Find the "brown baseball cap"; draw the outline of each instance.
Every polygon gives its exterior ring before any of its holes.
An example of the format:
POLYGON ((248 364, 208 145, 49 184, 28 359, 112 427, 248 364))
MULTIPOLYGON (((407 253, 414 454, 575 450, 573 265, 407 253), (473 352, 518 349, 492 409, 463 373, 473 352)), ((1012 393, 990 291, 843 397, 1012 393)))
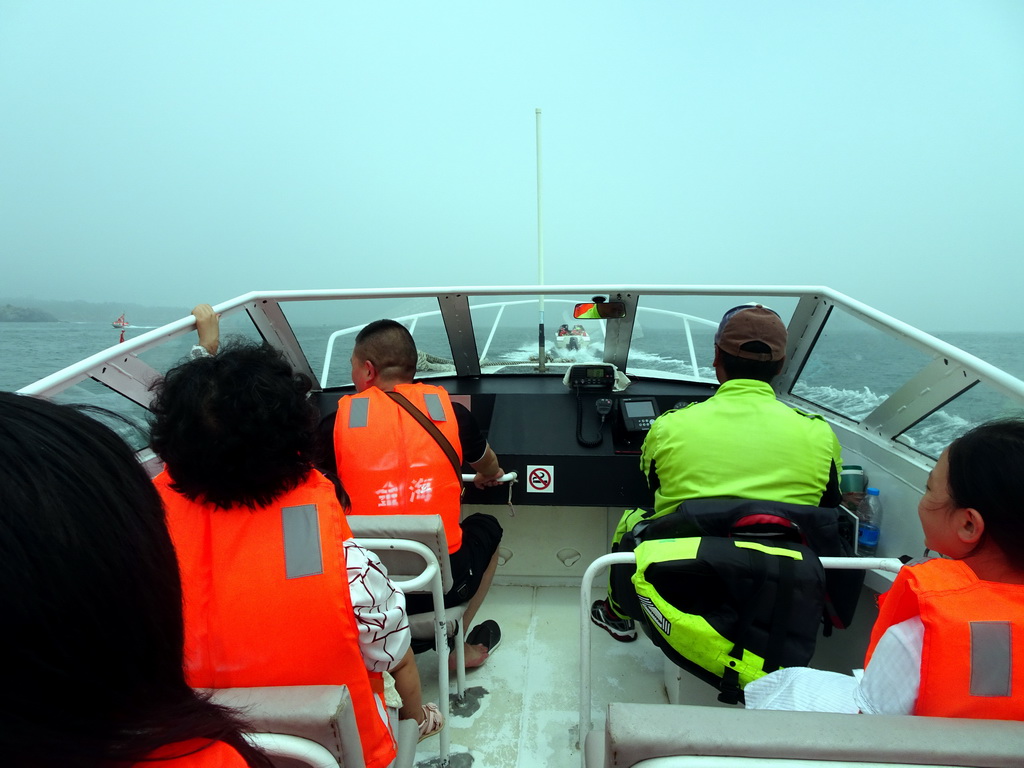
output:
POLYGON ((764 361, 779 361, 785 358, 788 333, 786 327, 776 312, 760 304, 747 304, 732 308, 724 315, 715 336, 715 344, 723 351, 736 357, 764 361), (767 347, 769 351, 754 351, 743 347, 751 342, 759 342, 767 347))

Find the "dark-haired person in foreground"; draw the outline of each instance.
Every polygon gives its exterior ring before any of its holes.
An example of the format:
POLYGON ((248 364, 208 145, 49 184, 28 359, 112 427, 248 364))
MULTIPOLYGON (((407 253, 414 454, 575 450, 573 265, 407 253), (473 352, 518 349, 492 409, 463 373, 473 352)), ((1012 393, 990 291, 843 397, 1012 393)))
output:
POLYGON ((879 615, 872 630, 862 677, 806 668, 779 670, 746 685, 746 708, 1024 720, 1024 649, 1020 639, 1024 624, 1024 419, 1011 419, 980 425, 956 440, 942 453, 930 474, 918 510, 927 549, 948 557, 911 562, 899 571, 890 590, 879 596, 879 615))
POLYGON ((318 413, 308 399, 309 379, 294 373, 282 355, 268 346, 241 341, 219 346, 213 309, 203 304, 195 310, 202 348, 194 358, 170 370, 154 388, 152 445, 167 467, 154 481, 167 509, 168 526, 178 552, 185 595, 186 663, 191 684, 211 688, 286 685, 343 684, 350 689, 367 767, 388 765, 395 753, 384 704, 382 672, 390 671, 403 701, 399 717, 416 719, 425 737, 443 726, 436 704, 422 705, 419 678, 412 653, 403 593, 392 584, 377 557, 354 543, 333 484, 312 466, 318 413), (220 346, 216 356, 201 352, 220 346))
MULTIPOLYGON (((787 329, 778 314, 763 305, 742 305, 726 311, 716 333, 713 365, 720 385, 711 399, 666 412, 654 421, 641 449, 641 468, 654 495, 654 518, 673 512, 686 499, 729 497, 834 508, 841 501, 837 477, 842 468, 840 444, 831 427, 819 416, 786 406, 777 400, 770 381, 781 371, 786 355, 787 329)), ((612 599, 595 601, 591 611, 592 621, 620 641, 627 642, 638 638, 633 620, 617 614, 612 599)), ((643 510, 629 510, 622 517, 613 538, 613 548, 640 519, 643 510)))
POLYGON ((243 725, 232 712, 207 701, 187 684, 182 664, 184 635, 178 569, 159 496, 129 447, 105 425, 71 407, 5 392, 0 394, 0 617, 0 658, 4 659, 3 694, 0 698, 0 762, 13 768, 70 768, 157 765, 173 768, 241 768, 271 765, 241 736, 243 725))
MULTIPOLYGON (((337 473, 351 500, 351 514, 438 514, 443 519, 455 586, 445 596, 445 607, 468 603, 463 618, 469 628, 488 590, 496 568, 502 529, 494 516, 478 513, 461 519, 462 470, 455 467, 465 460, 476 473, 474 484, 479 488, 497 485, 504 473, 471 412, 460 404, 452 402, 443 388, 414 381, 418 356, 411 332, 395 320, 383 319, 368 324, 357 334, 351 361, 356 394, 341 397, 334 423, 334 445, 337 473), (455 460, 448 457, 437 439, 392 397, 402 397, 429 421, 455 453, 455 460)), ((469 631, 464 649, 466 668, 481 666, 500 641, 500 628, 494 620, 486 620, 469 631)), ((430 595, 410 595, 407 602, 411 614, 432 611, 430 595)))

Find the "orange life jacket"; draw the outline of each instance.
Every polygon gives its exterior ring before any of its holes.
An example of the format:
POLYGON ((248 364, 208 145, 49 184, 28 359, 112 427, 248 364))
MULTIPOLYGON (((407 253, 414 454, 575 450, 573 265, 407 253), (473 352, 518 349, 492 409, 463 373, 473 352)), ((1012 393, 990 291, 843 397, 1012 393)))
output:
POLYGON ((362 658, 348 584, 343 542, 352 536, 331 481, 313 470, 304 482, 266 507, 221 509, 191 501, 171 488, 172 480, 166 470, 154 479, 166 508, 168 526, 177 552, 184 595, 186 672, 190 686, 209 688, 345 684, 351 696, 367 768, 381 768, 393 761, 395 750, 384 703, 382 675, 368 673, 362 658))
MULTIPOLYGON (((456 473, 451 462, 437 442, 414 417, 379 388, 371 387, 360 393, 340 398, 335 424, 334 437, 338 475, 351 500, 351 514, 438 514, 442 517, 450 553, 461 548, 460 504, 462 489, 461 473, 456 473)), ((455 450, 461 463, 462 453, 457 424, 448 394, 440 387, 419 383, 397 385, 394 390, 403 395, 435 424, 455 450)))
POLYGON ((207 768, 248 768, 248 763, 234 748, 221 741, 212 742, 208 739, 196 738, 163 746, 149 754, 146 760, 135 764, 134 768, 207 768))
POLYGON ((933 559, 903 567, 890 589, 879 597, 879 616, 873 628, 865 662, 869 663, 875 647, 887 628, 918 615, 924 624, 920 687, 914 711, 915 715, 1015 720, 1024 720, 1024 642, 1020 633, 1024 631, 1024 586, 979 580, 969 566, 959 560, 933 559))

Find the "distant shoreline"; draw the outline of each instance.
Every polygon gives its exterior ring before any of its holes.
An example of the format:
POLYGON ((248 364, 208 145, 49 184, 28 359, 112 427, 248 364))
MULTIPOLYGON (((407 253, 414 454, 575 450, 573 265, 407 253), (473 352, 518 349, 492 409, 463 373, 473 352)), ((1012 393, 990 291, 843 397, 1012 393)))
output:
POLYGON ((0 306, 0 322, 59 322, 58 318, 49 313, 41 309, 16 306, 9 304, 0 306))
POLYGON ((103 322, 110 323, 123 314, 132 326, 148 326, 157 327, 187 316, 190 308, 154 307, 125 303, 41 300, 27 297, 0 297, 0 322, 103 322))

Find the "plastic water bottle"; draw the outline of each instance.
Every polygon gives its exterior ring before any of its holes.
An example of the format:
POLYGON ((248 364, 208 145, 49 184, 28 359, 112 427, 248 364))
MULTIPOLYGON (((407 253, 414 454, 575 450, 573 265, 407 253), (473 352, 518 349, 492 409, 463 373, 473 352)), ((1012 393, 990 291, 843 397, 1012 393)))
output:
POLYGON ((857 508, 857 514, 859 519, 858 554, 862 556, 872 557, 876 554, 881 523, 882 509, 878 488, 868 487, 863 498, 857 508))

